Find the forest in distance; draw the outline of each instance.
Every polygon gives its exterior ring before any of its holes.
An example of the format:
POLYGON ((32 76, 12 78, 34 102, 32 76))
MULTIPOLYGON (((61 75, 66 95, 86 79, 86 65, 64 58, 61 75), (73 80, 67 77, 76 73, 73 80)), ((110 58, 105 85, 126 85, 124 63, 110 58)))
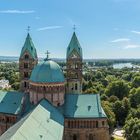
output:
MULTIPOLYGON (((125 131, 125 136, 129 140, 139 140, 140 138, 140 69, 139 67, 135 68, 130 68, 126 67, 119 69, 115 69, 111 66, 112 64, 117 63, 132 63, 136 65, 140 65, 140 60, 127 61, 121 60, 123 61, 117 60, 99 60, 95 62, 84 62, 83 67, 83 93, 87 94, 100 94, 102 105, 108 118, 108 122, 110 127, 110 132, 111 132, 118 126, 122 127, 125 131), (106 65, 108 64, 106 63, 113 63, 110 65, 106 65)), ((19 90, 20 81, 19 76, 19 72, 18 61, 17 63, 13 62, 8 63, 4 62, 5 63, 1 62, 0 65, 0 80, 3 79, 9 80, 11 87, 10 91, 11 90, 19 90)), ((62 68, 65 75, 65 62, 61 61, 58 61, 58 62, 62 68)), ((10 89, 6 89, 4 90, 8 90, 10 89)))

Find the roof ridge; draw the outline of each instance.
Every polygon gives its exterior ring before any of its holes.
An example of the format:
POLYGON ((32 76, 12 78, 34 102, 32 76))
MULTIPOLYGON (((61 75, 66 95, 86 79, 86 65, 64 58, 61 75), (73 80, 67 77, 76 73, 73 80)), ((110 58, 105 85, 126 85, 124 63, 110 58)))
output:
POLYGON ((102 113, 101 108, 101 103, 99 98, 99 94, 96 94, 97 103, 99 115, 103 114, 102 113))

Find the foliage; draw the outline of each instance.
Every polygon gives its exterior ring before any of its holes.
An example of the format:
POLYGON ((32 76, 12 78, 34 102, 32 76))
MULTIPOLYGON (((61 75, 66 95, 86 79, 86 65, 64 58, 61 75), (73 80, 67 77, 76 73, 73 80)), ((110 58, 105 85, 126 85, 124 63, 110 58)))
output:
POLYGON ((131 118, 131 119, 126 121, 126 123, 124 127, 125 132, 125 136, 127 139, 128 140, 140 140, 140 119, 136 118, 131 118))
POLYGON ((4 79, 9 80, 10 86, 11 84, 12 89, 17 90, 19 89, 19 71, 18 64, 13 62, 14 63, 0 63, 0 79, 4 79))
MULTIPOLYGON (((126 131, 125 134, 126 136, 133 135, 134 135, 134 139, 132 140, 136 140, 140 139, 139 136, 139 132, 140 110, 140 72, 138 72, 140 69, 138 68, 132 68, 114 69, 111 67, 97 67, 93 69, 87 67, 83 67, 87 69, 83 77, 84 84, 83 85, 83 92, 86 93, 100 93, 102 102, 102 106, 104 110, 108 117, 108 121, 109 125, 112 130, 114 126, 126 126, 123 128, 127 128, 124 130, 128 130, 130 129, 132 131, 126 131), (136 130, 133 133, 132 129, 136 130), (135 124, 138 123, 138 125, 135 124)), ((93 66, 94 68, 94 64, 91 64, 91 68, 93 66)), ((102 65, 104 64, 99 63, 102 65)))
POLYGON ((118 97, 119 99, 123 99, 123 97, 126 97, 128 95, 129 91, 129 89, 128 84, 127 84, 124 82, 120 80, 118 81, 117 81, 110 83, 105 92, 108 96, 114 95, 118 97))
POLYGON ((135 108, 140 104, 140 86, 139 88, 131 90, 131 93, 129 97, 130 99, 131 106, 135 108))
POLYGON ((110 128, 113 128, 116 122, 115 114, 114 113, 112 110, 111 104, 107 101, 103 101, 102 104, 103 107, 105 112, 108 117, 108 121, 110 128))

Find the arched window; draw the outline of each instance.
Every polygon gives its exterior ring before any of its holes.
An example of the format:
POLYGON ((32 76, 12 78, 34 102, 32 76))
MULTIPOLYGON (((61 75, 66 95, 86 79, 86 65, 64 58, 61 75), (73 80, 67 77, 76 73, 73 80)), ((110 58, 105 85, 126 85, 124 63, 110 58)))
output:
POLYGON ((103 122, 102 120, 102 126, 106 125, 105 124, 104 120, 103 122))
POLYGON ((73 136, 73 140, 77 140, 77 135, 75 133, 73 136))
POLYGON ((78 69, 78 65, 76 63, 75 65, 75 69, 78 69))
POLYGON ((29 55, 27 54, 25 54, 24 58, 27 59, 29 59, 29 55))
POLYGON ((91 134, 89 134, 89 140, 93 140, 93 135, 91 134))
POLYGON ((76 82, 75 84, 75 90, 79 89, 78 88, 78 84, 76 82))
POLYGON ((30 77, 29 76, 28 72, 24 72, 24 77, 26 78, 30 77))
POLYGON ((24 68, 28 68, 28 63, 24 63, 24 68))
POLYGON ((68 128, 70 128, 70 121, 68 121, 68 128))
POLYGON ((98 121, 96 121, 96 128, 98 128, 98 121))
POLYGON ((46 87, 44 85, 43 88, 44 92, 46 92, 46 87))
POLYGON ((27 87, 27 83, 25 81, 24 83, 24 87, 26 88, 27 87))

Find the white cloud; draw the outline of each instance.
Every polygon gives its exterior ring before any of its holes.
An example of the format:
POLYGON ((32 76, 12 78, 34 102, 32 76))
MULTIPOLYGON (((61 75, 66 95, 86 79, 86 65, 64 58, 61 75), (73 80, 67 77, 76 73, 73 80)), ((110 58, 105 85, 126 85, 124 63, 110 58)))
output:
POLYGON ((140 36, 140 31, 131 30, 133 31, 130 32, 137 34, 139 34, 140 36))
POLYGON ((128 45, 127 45, 123 48, 126 49, 131 49, 136 48, 140 48, 140 45, 130 44, 128 45))
POLYGON ((118 38, 120 39, 116 39, 111 41, 112 43, 125 42, 129 42, 131 40, 128 38, 118 38))
POLYGON ((40 31, 49 30, 62 28, 64 26, 48 26, 46 27, 38 28, 37 31, 40 31))
POLYGON ((35 13, 35 11, 33 10, 25 10, 27 11, 23 10, 25 11, 19 10, 2 10, 4 11, 0 11, 0 13, 7 14, 28 14, 35 13))

